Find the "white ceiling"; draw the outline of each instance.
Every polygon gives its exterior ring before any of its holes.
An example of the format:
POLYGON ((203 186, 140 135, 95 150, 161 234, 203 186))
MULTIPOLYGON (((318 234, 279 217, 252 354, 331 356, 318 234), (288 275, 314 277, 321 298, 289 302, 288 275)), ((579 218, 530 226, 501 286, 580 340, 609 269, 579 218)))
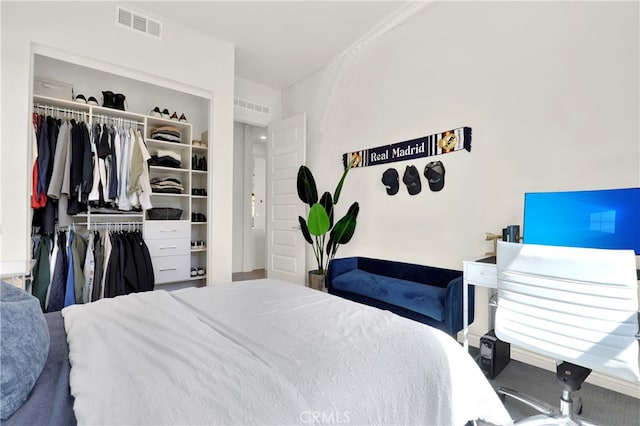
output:
POLYGON ((409 3, 404 1, 297 1, 172 1, 127 2, 141 13, 147 12, 150 16, 162 22, 169 19, 193 29, 231 43, 236 46, 235 75, 276 89, 284 89, 312 74, 326 65, 334 58, 343 53, 389 17, 395 14, 409 3))

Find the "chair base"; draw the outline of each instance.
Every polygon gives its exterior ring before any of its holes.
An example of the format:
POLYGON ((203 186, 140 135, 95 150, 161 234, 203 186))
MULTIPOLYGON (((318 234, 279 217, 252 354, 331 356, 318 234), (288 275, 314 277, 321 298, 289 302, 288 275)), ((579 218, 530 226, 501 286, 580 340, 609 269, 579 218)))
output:
POLYGON ((571 426, 575 425, 580 426, 596 426, 596 424, 578 416, 568 417, 557 413, 557 415, 547 416, 549 415, 541 414, 525 418, 514 422, 514 425, 541 426, 544 425, 564 425, 571 426))

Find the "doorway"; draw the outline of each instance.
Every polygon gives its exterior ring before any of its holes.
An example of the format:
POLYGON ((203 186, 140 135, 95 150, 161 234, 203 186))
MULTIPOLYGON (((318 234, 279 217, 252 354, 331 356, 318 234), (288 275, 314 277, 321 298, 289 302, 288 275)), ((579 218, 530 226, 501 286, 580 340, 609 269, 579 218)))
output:
POLYGON ((244 278, 249 279, 256 276, 266 276, 265 270, 266 264, 266 223, 265 218, 266 176, 267 128, 246 123, 234 122, 233 206, 232 253, 232 272, 234 276, 234 281, 244 278))

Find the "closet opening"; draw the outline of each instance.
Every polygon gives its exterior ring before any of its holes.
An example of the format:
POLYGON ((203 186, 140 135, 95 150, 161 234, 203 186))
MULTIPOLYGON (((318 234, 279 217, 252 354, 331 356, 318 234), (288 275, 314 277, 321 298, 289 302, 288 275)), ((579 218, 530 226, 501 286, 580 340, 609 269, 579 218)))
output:
MULTIPOLYGON (((35 52, 33 58, 33 91, 34 111, 48 113, 62 114, 79 110, 92 131, 106 126, 137 126, 150 157, 144 166, 149 175, 150 185, 149 202, 155 210, 178 212, 179 216, 163 217, 149 214, 150 209, 135 206, 128 210, 119 202, 127 197, 108 197, 114 201, 105 206, 87 203, 84 209, 71 217, 69 224, 58 224, 60 229, 82 236, 89 231, 112 231, 121 232, 128 226, 134 226, 143 236, 148 246, 155 279, 155 288, 169 290, 185 287, 209 285, 213 264, 213 256, 210 244, 214 241, 212 225, 216 220, 212 216, 213 171, 206 160, 213 154, 211 135, 212 93, 152 75, 76 56, 70 57, 64 52, 43 48, 45 54, 35 52), (176 235, 157 231, 168 219, 176 235)), ((118 177, 130 175, 121 169, 131 158, 132 149, 126 149, 122 138, 119 145, 114 137, 110 141, 111 166, 118 177)), ((94 141, 95 132, 88 136, 94 141)), ((126 185, 118 186, 127 189, 126 185)))

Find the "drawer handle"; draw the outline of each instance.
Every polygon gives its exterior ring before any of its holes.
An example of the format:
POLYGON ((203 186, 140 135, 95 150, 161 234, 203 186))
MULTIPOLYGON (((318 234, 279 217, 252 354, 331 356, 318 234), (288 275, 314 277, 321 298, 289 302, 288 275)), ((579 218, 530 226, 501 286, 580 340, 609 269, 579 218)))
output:
POLYGON ((175 228, 171 228, 173 229, 160 229, 160 232, 175 232, 178 230, 175 228))
POLYGON ((172 267, 170 268, 163 268, 159 269, 160 272, 171 271, 177 270, 177 267, 172 267))
POLYGON ((160 247, 161 251, 163 249, 175 249, 178 247, 174 245, 175 246, 162 246, 160 247))

